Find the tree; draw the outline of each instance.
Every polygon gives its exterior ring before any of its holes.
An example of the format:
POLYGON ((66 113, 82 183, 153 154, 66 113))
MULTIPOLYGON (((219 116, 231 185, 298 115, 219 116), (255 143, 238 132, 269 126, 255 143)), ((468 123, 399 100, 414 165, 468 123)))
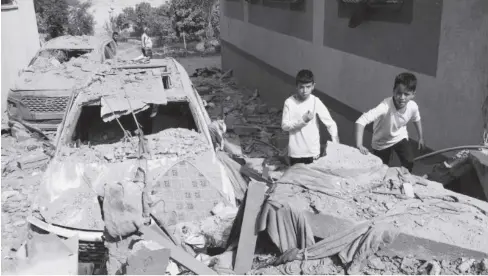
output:
POLYGON ((77 0, 72 2, 74 3, 69 7, 69 15, 68 20, 67 33, 71 35, 93 35, 94 31, 94 19, 93 15, 88 12, 88 10, 92 4, 90 1, 84 2, 82 3, 77 0))
POLYGON ((94 18, 88 11, 91 6, 91 2, 84 2, 82 3, 78 0, 35 0, 34 4, 39 33, 46 34, 48 39, 54 38, 66 34, 76 35, 93 34, 94 18))
POLYGON ((121 14, 117 15, 115 22, 116 25, 119 30, 125 29, 135 24, 136 20, 136 16, 135 9, 132 7, 127 7, 123 9, 121 14))
POLYGON ((152 22, 149 27, 152 35, 157 36, 160 42, 171 42, 177 40, 177 38, 172 25, 171 19, 170 6, 166 4, 164 4, 154 9, 153 10, 152 18, 152 22))
POLYGON ((154 25, 153 10, 150 4, 146 2, 142 2, 138 4, 137 4, 135 8, 135 30, 137 34, 142 34, 144 26, 151 27, 149 26, 154 25))
POLYGON ((64 0, 34 0, 35 5, 35 9, 40 27, 40 32, 46 32, 50 38, 53 38, 64 34, 66 30, 65 27, 68 23, 68 3, 64 0))
POLYGON ((195 40, 202 39, 205 33, 205 28, 207 27, 206 20, 206 14, 204 11, 205 8, 202 4, 202 2, 189 0, 171 0, 171 9, 173 26, 175 30, 177 36, 180 37, 183 32, 186 34, 188 40, 195 40))

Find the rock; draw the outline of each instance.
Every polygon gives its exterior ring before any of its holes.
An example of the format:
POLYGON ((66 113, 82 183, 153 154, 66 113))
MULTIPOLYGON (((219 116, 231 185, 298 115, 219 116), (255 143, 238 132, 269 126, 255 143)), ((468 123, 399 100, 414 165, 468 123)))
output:
POLYGON ((386 269, 386 265, 384 264, 380 258, 376 257, 371 257, 373 258, 369 258, 368 261, 370 267, 379 270, 384 270, 386 269))
POLYGON ((12 224, 16 227, 20 227, 26 224, 26 221, 24 220, 20 220, 15 222, 12 224))
POLYGON ((136 242, 127 261, 127 274, 130 275, 139 274, 152 275, 159 274, 163 271, 166 271, 170 255, 170 249, 164 248, 160 244, 153 241, 140 241, 136 242))
POLYGON ((255 126, 236 125, 235 125, 233 129, 234 133, 235 133, 238 135, 250 135, 259 131, 260 131, 260 128, 256 126, 255 126))
POLYGON ((29 156, 22 158, 18 161, 18 165, 22 170, 39 168, 46 164, 49 160, 49 156, 48 156, 43 153, 39 153, 37 154, 29 155, 29 156))
POLYGON ((18 191, 2 191, 1 195, 2 201, 3 202, 12 197, 17 196, 20 194, 18 191))
POLYGON ((201 42, 197 44, 195 48, 198 52, 204 52, 205 50, 205 43, 203 42, 201 42))
POLYGON ((207 86, 199 86, 197 90, 201 96, 202 95, 210 94, 212 91, 211 87, 207 86))
POLYGON ((431 264, 431 269, 430 267, 429 275, 439 275, 441 272, 441 268, 437 261, 433 261, 429 264, 431 264))
POLYGON ((31 138, 31 134, 30 133, 24 126, 17 122, 14 122, 11 129, 11 133, 14 138, 19 142, 27 140, 31 138))
POLYGON ((468 271, 471 267, 475 261, 474 259, 471 259, 467 260, 460 264, 457 268, 461 273, 464 273, 468 271))
POLYGON ((488 258, 486 258, 481 261, 479 266, 480 270, 480 274, 486 275, 487 273, 488 275, 488 258))

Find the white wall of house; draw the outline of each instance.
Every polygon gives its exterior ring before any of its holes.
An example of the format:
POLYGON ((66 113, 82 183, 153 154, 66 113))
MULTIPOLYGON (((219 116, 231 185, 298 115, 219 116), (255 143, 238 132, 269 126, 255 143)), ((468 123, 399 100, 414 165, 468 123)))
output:
POLYGON ((1 86, 2 114, 6 109, 6 101, 8 92, 13 83, 18 75, 18 71, 27 65, 40 47, 39 36, 34 7, 34 0, 16 0, 12 6, 2 6, 1 17, 1 86))

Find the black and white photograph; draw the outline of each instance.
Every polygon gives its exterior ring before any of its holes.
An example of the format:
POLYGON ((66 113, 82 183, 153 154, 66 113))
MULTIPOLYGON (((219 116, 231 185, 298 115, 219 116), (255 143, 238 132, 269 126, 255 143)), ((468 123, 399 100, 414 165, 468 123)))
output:
POLYGON ((488 0, 1 0, 1 275, 488 275, 488 0))

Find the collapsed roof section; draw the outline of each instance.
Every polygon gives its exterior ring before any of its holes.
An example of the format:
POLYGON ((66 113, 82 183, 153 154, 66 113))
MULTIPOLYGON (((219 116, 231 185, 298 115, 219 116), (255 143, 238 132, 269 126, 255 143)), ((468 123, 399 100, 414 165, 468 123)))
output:
POLYGON ((83 104, 96 105, 101 105, 101 116, 104 122, 108 122, 120 117, 131 113, 135 114, 147 110, 152 104, 161 105, 166 105, 168 101, 184 101, 188 99, 187 94, 188 92, 183 89, 180 79, 180 75, 172 59, 167 59, 154 62, 153 67, 146 64, 134 64, 129 62, 113 64, 110 70, 97 73, 90 84, 82 90, 81 95, 83 104))

